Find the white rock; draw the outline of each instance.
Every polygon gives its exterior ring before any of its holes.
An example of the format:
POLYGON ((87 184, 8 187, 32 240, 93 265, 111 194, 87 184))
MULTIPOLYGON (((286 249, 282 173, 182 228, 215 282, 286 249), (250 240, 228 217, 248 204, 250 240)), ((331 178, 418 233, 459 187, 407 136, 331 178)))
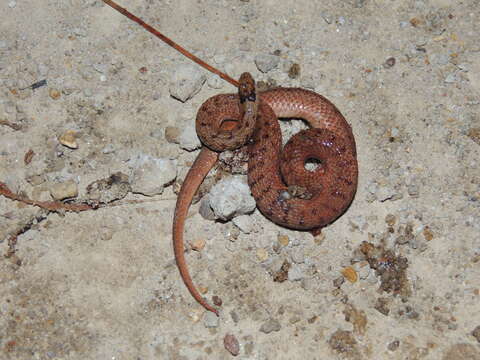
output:
POLYGON ((224 220, 228 220, 236 216, 242 215, 250 213, 254 210, 256 205, 254 199, 251 195, 250 190, 246 182, 242 176, 233 176, 224 179, 217 183, 210 191, 210 205, 214 212, 217 218, 224 220))
POLYGON ((288 273, 288 280, 291 281, 298 281, 303 279, 304 277, 305 279, 305 272, 306 268, 304 265, 300 264, 293 264, 288 273))
POLYGON ((305 260, 305 256, 304 251, 302 247, 295 247, 289 251, 291 258, 294 263, 299 264, 303 263, 305 260))
POLYGON ((204 320, 204 326, 207 328, 214 328, 218 327, 219 323, 219 317, 215 314, 212 312, 208 311, 205 313, 204 320))
POLYGON ((74 198, 78 196, 78 186, 75 181, 71 180, 65 182, 53 184, 50 188, 50 193, 51 197, 55 200, 63 200, 69 198, 74 198))
POLYGON ((246 215, 242 215, 237 217, 232 220, 235 225, 244 233, 248 234, 252 232, 253 230, 254 224, 250 216, 246 215))
POLYGON ((180 147, 188 151, 192 151, 197 149, 201 147, 202 144, 201 144, 200 140, 197 135, 194 122, 193 121, 188 123, 187 124, 182 131, 178 138, 178 140, 180 147))
POLYGON ((453 82, 457 81, 457 74, 453 72, 453 73, 448 74, 445 79, 444 81, 447 83, 455 83, 453 82))
POLYGON ((267 54, 260 54, 256 56, 254 60, 257 67, 262 73, 265 73, 270 71, 274 69, 278 66, 280 60, 278 56, 267 54))
POLYGON ((207 83, 209 87, 215 89, 219 89, 223 88, 224 84, 224 80, 217 75, 215 74, 208 78, 207 83))
POLYGON ((184 102, 191 98, 201 90, 203 84, 206 80, 206 76, 202 71, 198 69, 198 66, 191 65, 184 64, 186 65, 180 65, 173 73, 170 83, 169 91, 171 96, 183 102, 184 102))
POLYGON ((162 193, 165 186, 172 182, 177 177, 177 162, 178 161, 160 158, 154 158, 149 155, 141 154, 130 161, 130 166, 132 167, 132 171, 130 175, 130 181, 133 193, 140 193, 149 196, 157 195, 162 193))

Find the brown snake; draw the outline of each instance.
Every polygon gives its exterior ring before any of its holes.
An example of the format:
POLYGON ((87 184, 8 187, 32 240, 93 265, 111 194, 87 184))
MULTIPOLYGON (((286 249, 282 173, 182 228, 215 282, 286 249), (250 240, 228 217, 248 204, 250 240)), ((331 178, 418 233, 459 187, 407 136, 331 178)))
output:
POLYGON ((290 228, 302 230, 318 229, 332 222, 345 211, 353 199, 357 186, 358 170, 355 141, 350 126, 335 106, 321 95, 301 88, 277 88, 256 94, 254 82, 250 74, 244 73, 240 78, 239 94, 221 94, 208 99, 201 107, 197 115, 196 126, 198 135, 204 146, 188 173, 178 195, 173 224, 173 242, 176 261, 183 280, 191 294, 202 306, 218 315, 218 310, 208 304, 196 289, 189 274, 185 260, 183 236, 185 221, 192 199, 203 180, 218 159, 218 151, 238 148, 248 143, 249 160, 248 165, 248 182, 258 208, 267 218, 280 225, 290 228), (292 137, 281 151, 281 133, 277 118, 301 118, 308 122, 311 128, 300 132, 292 137), (305 163, 314 159, 321 164, 312 170, 305 170, 305 163))

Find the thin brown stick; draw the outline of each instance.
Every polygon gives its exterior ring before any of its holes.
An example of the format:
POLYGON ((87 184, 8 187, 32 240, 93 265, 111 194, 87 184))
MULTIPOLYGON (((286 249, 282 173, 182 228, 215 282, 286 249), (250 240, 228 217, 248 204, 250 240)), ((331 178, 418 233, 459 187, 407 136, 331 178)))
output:
POLYGON ((51 211, 60 211, 60 210, 77 212, 96 209, 96 207, 91 205, 85 204, 72 204, 64 203, 57 201, 38 201, 27 198, 13 192, 8 188, 6 184, 0 182, 0 195, 2 195, 9 199, 19 201, 30 205, 35 206, 51 211))
POLYGON ((139 18, 134 15, 124 8, 121 7, 112 0, 103 0, 103 2, 110 6, 119 12, 133 21, 137 23, 145 29, 159 38, 167 44, 188 58, 195 62, 209 71, 219 76, 236 87, 238 87, 239 83, 228 75, 213 67, 191 53, 184 48, 179 45, 139 18))
POLYGON ((21 130, 22 126, 14 123, 12 123, 7 120, 0 119, 0 125, 8 126, 8 127, 12 128, 12 129, 17 131, 21 130))

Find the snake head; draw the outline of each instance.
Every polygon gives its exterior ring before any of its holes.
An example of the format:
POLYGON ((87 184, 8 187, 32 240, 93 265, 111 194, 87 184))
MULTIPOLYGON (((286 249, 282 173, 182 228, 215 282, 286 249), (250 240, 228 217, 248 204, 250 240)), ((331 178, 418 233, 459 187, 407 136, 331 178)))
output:
POLYGON ((239 92, 240 102, 243 103, 246 101, 250 101, 255 102, 256 100, 256 93, 255 82, 251 74, 247 72, 243 72, 245 73, 242 73, 239 79, 239 92))

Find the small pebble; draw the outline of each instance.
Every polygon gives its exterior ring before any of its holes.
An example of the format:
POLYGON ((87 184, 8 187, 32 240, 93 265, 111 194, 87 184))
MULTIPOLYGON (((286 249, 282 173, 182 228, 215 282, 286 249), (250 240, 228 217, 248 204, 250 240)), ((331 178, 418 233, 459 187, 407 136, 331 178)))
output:
POLYGON ((375 303, 374 308, 382 314, 386 316, 388 316, 390 312, 390 304, 391 300, 387 298, 379 297, 377 300, 376 305, 375 303))
POLYGON ((239 343, 235 336, 231 334, 227 334, 224 338, 224 346, 227 351, 232 355, 235 356, 239 355, 240 351, 240 348, 239 343))
POLYGON ((358 276, 356 271, 350 266, 346 267, 341 271, 342 274, 349 282, 354 283, 358 281, 358 276))
POLYGON ((76 149, 78 148, 78 144, 76 140, 76 132, 72 130, 68 130, 62 134, 59 138, 59 142, 63 145, 71 149, 76 149))
POLYGON ((274 69, 278 66, 280 60, 278 56, 267 54, 260 54, 255 57, 255 63, 259 71, 263 72, 261 73, 266 73, 274 69))
POLYGON ((243 233, 248 234, 252 232, 253 230, 253 222, 250 216, 246 215, 242 215, 242 216, 235 217, 232 221, 243 233))
POLYGON ((167 126, 165 129, 165 139, 170 143, 179 143, 179 137, 181 132, 179 128, 177 127, 171 126, 167 126))
POLYGON ((337 288, 340 288, 343 284, 345 282, 345 278, 342 276, 340 276, 333 280, 333 286, 337 288))
POLYGON ((184 126, 178 138, 178 141, 181 148, 188 151, 192 151, 200 148, 202 145, 197 135, 194 122, 188 122, 186 126, 184 126))
POLYGON ((200 203, 199 212, 199 213, 204 219, 212 221, 216 219, 216 218, 215 214, 210 206, 210 201, 209 196, 207 193, 202 199, 200 203))
POLYGON ((453 83, 457 81, 457 74, 455 73, 451 73, 447 75, 444 81, 447 83, 453 83))
POLYGON ((60 98, 61 94, 57 89, 53 89, 53 88, 49 90, 49 95, 52 99, 56 100, 60 98))
POLYGON ((232 320, 234 323, 238 323, 239 321, 239 317, 237 313, 233 310, 230 312, 230 316, 232 320))
POLYGON ((424 226, 426 227, 423 230, 423 234, 426 241, 430 241, 432 240, 434 236, 431 230, 428 226, 424 226))
POLYGON ((352 226, 354 230, 360 230, 360 231, 364 230, 365 226, 366 226, 367 222, 365 217, 361 215, 356 215, 358 216, 355 216, 350 219, 350 223, 352 226))
POLYGON ((50 189, 50 193, 51 197, 55 200, 63 200, 69 198, 74 198, 78 196, 78 187, 76 182, 72 180, 61 183, 57 183, 51 186, 50 189))
POLYGON ((269 257, 267 250, 263 248, 258 248, 256 252, 257 259, 262 262, 268 259, 268 255, 269 257))
POLYGON ((279 235, 278 238, 278 243, 283 247, 289 246, 288 245, 290 240, 289 239, 288 235, 279 235))
POLYGON ((262 324, 260 331, 266 334, 268 334, 272 332, 277 332, 281 329, 281 325, 279 321, 275 319, 271 318, 262 324))
POLYGON ((299 64, 295 63, 293 64, 292 64, 288 72, 288 74, 289 78, 294 79, 298 78, 300 75, 300 69, 301 69, 299 64))
POLYGON ((290 269, 288 273, 288 280, 292 282, 301 280, 306 277, 305 273, 306 267, 304 264, 293 264, 290 269))
POLYGON ((473 127, 475 128, 470 128, 467 133, 467 136, 472 140, 479 145, 480 145, 480 127, 473 127))
POLYGON ((386 218, 385 216, 385 222, 388 224, 386 225, 393 226, 396 222, 396 217, 392 214, 387 214, 386 218))
POLYGON ((305 256, 304 251, 302 247, 295 247, 290 251, 290 255, 293 262, 299 264, 303 263, 305 260, 305 256))
POLYGON ((237 175, 225 178, 214 185, 210 191, 209 198, 210 205, 217 217, 222 220, 228 220, 236 216, 251 213, 256 208, 256 203, 245 180, 242 176, 237 175))
POLYGON ((114 153, 116 149, 115 148, 113 144, 108 144, 102 149, 102 153, 105 154, 109 154, 114 153))
POLYGON ((116 172, 111 175, 107 178, 100 179, 93 182, 88 185, 86 189, 87 191, 86 196, 90 201, 94 201, 96 203, 109 203, 118 199, 122 199, 126 196, 131 192, 131 188, 129 182, 129 176, 121 172, 116 172))
POLYGON ((188 64, 184 64, 177 67, 173 73, 170 82, 169 91, 171 96, 183 102, 184 102, 191 98, 200 91, 203 85, 206 80, 205 74, 196 66, 188 64))
POLYGON ((132 169, 130 176, 130 181, 132 189, 132 192, 142 194, 148 196, 158 195, 163 193, 164 187, 173 182, 177 175, 177 161, 161 158, 155 158, 149 155, 143 154, 139 154, 129 162, 132 169))
POLYGON ((326 239, 326 235, 324 233, 320 232, 320 233, 314 235, 314 243, 317 245, 321 245, 324 241, 326 239))
POLYGON ((363 280, 367 279, 370 274, 371 270, 368 265, 368 262, 364 261, 360 262, 355 265, 359 268, 355 269, 357 270, 358 277, 363 280))
POLYGON ((409 184, 407 187, 407 191, 409 195, 410 196, 415 198, 419 196, 419 188, 417 184, 409 184))
POLYGON ((197 251, 201 251, 205 247, 206 241, 206 240, 202 238, 198 238, 190 242, 190 247, 191 245, 192 250, 197 251))
POLYGON ((396 59, 393 57, 388 58, 385 62, 384 65, 385 68, 390 68, 394 66, 396 62, 396 59))
POLYGON ((207 328, 214 328, 218 327, 219 323, 219 317, 214 313, 210 311, 207 311, 204 316, 204 326, 207 328))
POLYGON ((215 306, 221 306, 223 303, 222 299, 219 296, 215 295, 213 296, 212 297, 212 301, 215 306))
POLYGON ((288 278, 288 273, 291 266, 291 264, 286 260, 285 260, 278 271, 277 271, 273 274, 273 278, 274 282, 283 282, 287 280, 288 278))
POLYGON ((400 342, 399 340, 395 340, 390 343, 389 343, 387 347, 389 351, 395 351, 399 348, 400 342))
POLYGON ((211 88, 215 89, 219 89, 223 88, 224 84, 224 80, 217 75, 216 74, 211 76, 207 79, 207 85, 211 88))

